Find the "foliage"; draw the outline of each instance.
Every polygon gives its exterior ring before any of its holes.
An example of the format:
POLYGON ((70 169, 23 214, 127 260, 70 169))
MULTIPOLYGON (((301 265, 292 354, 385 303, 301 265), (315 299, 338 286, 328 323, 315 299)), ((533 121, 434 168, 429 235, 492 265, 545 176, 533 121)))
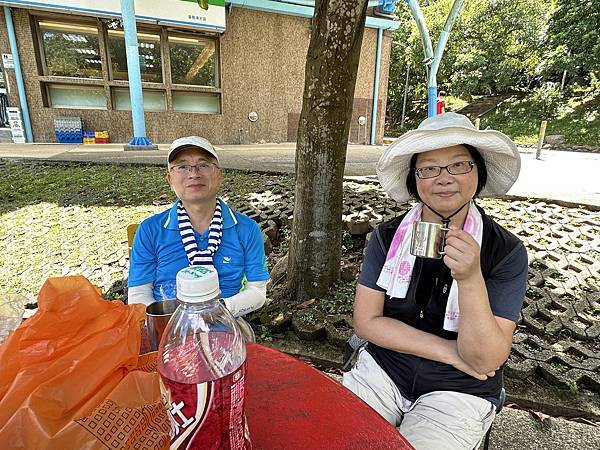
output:
POLYGON ((209 41, 190 44, 186 43, 169 42, 171 71, 174 84, 175 83, 200 85, 205 86, 215 86, 215 48, 214 43, 209 41))
POLYGON ((565 382, 570 392, 575 395, 579 393, 579 389, 576 381, 569 379, 565 381, 565 382))
POLYGON ((600 72, 600 41, 599 37, 600 23, 600 0, 557 0, 557 8, 550 21, 548 45, 550 50, 547 61, 546 70, 550 74, 565 70, 573 77, 587 79, 590 72, 600 72))
POLYGON ((531 87, 537 76, 537 69, 543 57, 542 49, 546 36, 547 23, 552 9, 552 2, 536 0, 500 0, 493 2, 486 0, 473 0, 465 3, 448 43, 448 52, 443 63, 442 74, 447 79, 452 91, 459 95, 504 93, 515 89, 531 87))
POLYGON ((559 115, 559 109, 563 102, 563 92, 555 85, 551 83, 547 83, 540 87, 534 89, 530 98, 531 98, 532 106, 533 110, 537 112, 537 117, 539 120, 550 119, 559 115))
MULTIPOLYGON (((437 76, 438 86, 448 91, 450 95, 455 95, 470 99, 471 95, 504 93, 533 87, 540 82, 540 66, 544 58, 544 43, 546 39, 548 23, 554 9, 554 1, 536 0, 471 0, 464 3, 450 34, 437 76)), ((423 62, 423 48, 416 24, 404 2, 399 2, 398 11, 400 26, 393 38, 388 96, 388 107, 389 125, 396 125, 400 120, 406 70, 410 67, 409 88, 409 102, 413 102, 412 116, 425 117, 426 84, 427 76, 423 62)), ((454 0, 431 0, 422 4, 422 10, 435 47, 454 0)))
MULTIPOLYGON (((562 96, 557 100, 555 91, 550 96, 556 106, 547 126, 546 135, 565 135, 565 144, 578 145, 585 145, 597 147, 600 140, 600 91, 585 90, 576 92, 569 99, 562 96)), ((539 100, 535 101, 531 98, 514 98, 505 102, 494 111, 483 116, 481 120, 481 127, 497 129, 507 134, 519 142, 536 143, 541 119, 540 108, 546 108, 545 104, 539 104, 544 95, 539 89, 535 96, 539 100)))

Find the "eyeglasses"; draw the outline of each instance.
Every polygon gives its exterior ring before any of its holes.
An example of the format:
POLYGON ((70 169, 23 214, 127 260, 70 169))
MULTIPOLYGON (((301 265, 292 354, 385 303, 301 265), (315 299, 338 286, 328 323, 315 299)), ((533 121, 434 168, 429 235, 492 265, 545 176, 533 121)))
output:
POLYGON ((191 174, 195 168, 199 173, 204 175, 209 174, 213 171, 214 167, 218 167, 217 164, 210 162, 201 162, 194 165, 188 164, 184 164, 172 166, 169 170, 173 171, 179 175, 185 176, 191 174))
POLYGON ((415 169, 416 174, 420 179, 424 179, 435 178, 441 174, 442 169, 446 169, 448 173, 452 175, 456 175, 465 174, 471 172, 475 163, 472 161, 460 161, 444 166, 431 166, 419 168, 415 169))

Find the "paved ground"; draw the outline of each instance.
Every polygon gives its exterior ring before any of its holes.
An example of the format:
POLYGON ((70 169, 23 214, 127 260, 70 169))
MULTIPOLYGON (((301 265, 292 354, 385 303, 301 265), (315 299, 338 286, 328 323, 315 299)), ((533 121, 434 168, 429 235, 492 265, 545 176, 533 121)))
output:
MULTIPOLYGON (((539 198, 547 198, 591 205, 600 206, 600 185, 597 181, 600 168, 600 155, 583 153, 550 151, 544 152, 541 160, 535 160, 532 149, 522 148, 522 174, 509 194, 539 198)), ((543 423, 526 412, 505 408, 495 423, 490 449, 600 449, 600 433, 597 427, 556 418, 543 423)), ((46 144, 0 144, 0 158, 23 158, 61 161, 66 160, 97 162, 117 162, 159 164, 164 163, 168 146, 161 145, 159 151, 143 152, 123 152, 122 145, 113 144, 93 146, 46 144)), ((219 146, 221 160, 225 168, 279 172, 292 172, 294 165, 294 145, 288 143, 242 146, 219 146)), ((384 147, 359 146, 353 145, 348 148, 346 175, 367 176, 374 174, 374 165, 384 147)))
MULTIPOLYGON (((597 181, 600 170, 600 154, 592 153, 553 151, 544 151, 540 160, 536 160, 534 150, 530 148, 521 148, 522 168, 519 178, 508 194, 536 198, 546 198, 590 205, 600 207, 600 185, 597 181)), ((59 161, 63 160, 82 161, 160 164, 164 163, 168 145, 160 145, 157 151, 135 151, 123 152, 123 144, 88 145, 33 144, 0 144, 0 157, 13 158, 41 159, 59 161)), ((225 145, 218 147, 221 161, 225 168, 277 172, 294 172, 295 143, 283 143, 281 144, 225 145)), ((375 165, 385 146, 349 145, 345 173, 349 176, 367 176, 375 174, 375 165)))

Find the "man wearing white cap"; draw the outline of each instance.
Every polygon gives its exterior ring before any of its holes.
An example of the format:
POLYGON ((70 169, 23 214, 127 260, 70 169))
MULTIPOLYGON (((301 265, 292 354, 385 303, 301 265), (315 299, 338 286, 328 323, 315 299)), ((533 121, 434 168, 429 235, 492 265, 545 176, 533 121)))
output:
POLYGON ((223 174, 216 151, 208 140, 197 136, 178 138, 172 144, 167 157, 168 169, 166 179, 178 199, 170 209, 150 217, 143 221, 136 232, 132 248, 128 284, 128 303, 148 303, 174 297, 172 291, 177 272, 190 265, 213 265, 218 272, 221 295, 227 308, 237 317, 260 308, 266 301, 266 283, 269 278, 262 236, 257 223, 248 217, 230 208, 217 194, 223 180, 223 174))
POLYGON ((382 155, 376 168, 382 188, 395 200, 403 204, 412 198, 418 201, 406 214, 381 225, 374 231, 366 251, 355 297, 354 316, 355 333, 369 342, 360 353, 355 367, 344 375, 344 384, 369 404, 394 426, 418 449, 475 449, 490 426, 500 405, 503 391, 502 368, 509 355, 527 284, 528 261, 525 247, 519 239, 496 223, 473 200, 479 194, 491 196, 505 194, 516 180, 520 169, 520 157, 515 145, 505 134, 490 130, 478 131, 464 115, 445 113, 428 119, 393 143, 382 155), (410 249, 412 225, 420 221, 441 224, 448 228, 442 260, 414 256, 410 249))

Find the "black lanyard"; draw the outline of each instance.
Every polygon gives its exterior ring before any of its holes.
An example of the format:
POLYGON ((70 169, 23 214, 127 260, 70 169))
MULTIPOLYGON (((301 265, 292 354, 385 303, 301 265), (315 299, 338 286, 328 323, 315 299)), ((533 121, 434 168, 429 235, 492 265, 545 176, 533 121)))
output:
POLYGON ((450 219, 460 212, 465 206, 469 204, 471 200, 470 200, 464 204, 452 214, 446 217, 445 217, 439 213, 423 201, 421 200, 422 203, 431 211, 443 220, 441 220, 442 226, 447 229, 450 223, 450 219))

